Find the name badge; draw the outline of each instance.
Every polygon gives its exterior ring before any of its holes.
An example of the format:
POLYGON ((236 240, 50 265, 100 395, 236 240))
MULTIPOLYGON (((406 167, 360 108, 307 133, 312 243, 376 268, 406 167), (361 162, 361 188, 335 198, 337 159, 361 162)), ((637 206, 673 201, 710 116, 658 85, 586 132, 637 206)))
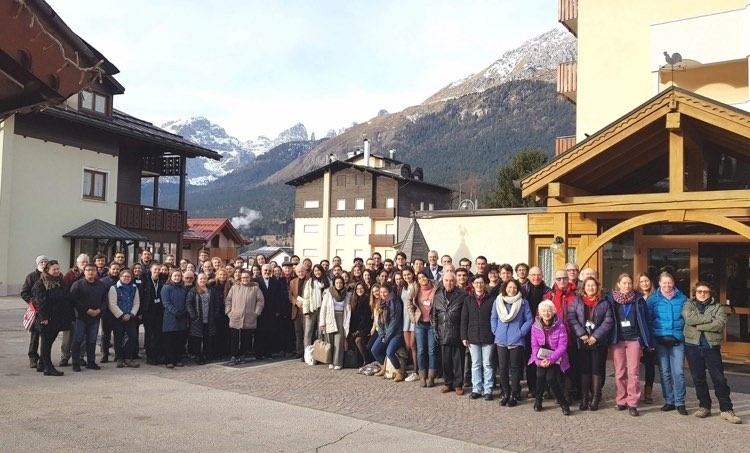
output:
POLYGON ((626 321, 621 321, 621 326, 624 327, 630 327, 631 325, 630 321, 628 320, 624 320, 626 321))
POLYGON ((154 303, 161 303, 161 302, 160 298, 156 298, 154 301, 154 303))
POLYGON ((431 301, 429 300, 424 300, 423 303, 423 305, 429 307, 431 305, 431 301))
POLYGON ((586 328, 589 329, 593 329, 595 326, 593 322, 589 321, 587 321, 585 325, 586 328))

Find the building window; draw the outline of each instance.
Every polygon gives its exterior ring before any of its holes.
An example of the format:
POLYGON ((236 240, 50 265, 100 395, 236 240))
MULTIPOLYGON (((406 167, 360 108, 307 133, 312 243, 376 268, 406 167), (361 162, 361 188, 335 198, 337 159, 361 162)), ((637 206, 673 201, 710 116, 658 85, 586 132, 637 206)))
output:
POLYGON ((345 234, 345 225, 343 224, 337 224, 336 227, 336 235, 339 236, 344 236, 345 234))
POLYGON ((337 175, 336 180, 336 185, 339 186, 345 187, 346 185, 346 175, 337 175))
POLYGON ((393 224, 386 224, 385 229, 385 234, 389 235, 393 235, 395 232, 395 225, 393 224))
POLYGON ((364 185, 364 174, 359 174, 355 175, 355 185, 361 186, 364 185))
POLYGON ((87 110, 106 115, 108 112, 109 97, 100 93, 85 90, 80 92, 79 103, 79 108, 82 109, 87 110))
POLYGON ((428 209, 429 211, 433 211, 434 209, 434 203, 429 203, 428 205, 428 209))
POLYGON ((304 208, 309 209, 319 208, 319 200, 306 200, 304 203, 304 208))
POLYGON ((307 258, 311 258, 319 256, 318 255, 318 249, 303 249, 303 257, 307 258))
POLYGON ((341 211, 346 209, 346 200, 344 199, 338 199, 337 202, 337 210, 341 211))
POLYGON ((355 199, 355 210, 364 210, 365 208, 364 198, 359 198, 355 199))
POLYGON ((364 234, 364 224, 355 224, 355 236, 363 236, 364 234))
POLYGON ((89 199, 93 200, 106 201, 107 181, 108 174, 105 172, 88 169, 84 169, 83 178, 83 186, 82 195, 84 199, 89 199))
POLYGON ((357 258, 357 257, 362 258, 364 259, 366 256, 363 250, 359 249, 355 249, 354 252, 354 257, 357 258))
POLYGON ((395 200, 393 197, 390 197, 386 198, 386 208, 387 208, 391 209, 395 207, 395 200))
POLYGON ((423 205, 425 205, 424 202, 420 202, 420 206, 419 210, 422 211, 423 211, 425 206, 423 205))
POLYGON ((345 249, 335 249, 335 255, 340 257, 344 255, 345 253, 345 249))
POLYGON ((315 224, 307 224, 303 226, 303 229, 304 233, 318 233, 319 231, 319 225, 315 224))

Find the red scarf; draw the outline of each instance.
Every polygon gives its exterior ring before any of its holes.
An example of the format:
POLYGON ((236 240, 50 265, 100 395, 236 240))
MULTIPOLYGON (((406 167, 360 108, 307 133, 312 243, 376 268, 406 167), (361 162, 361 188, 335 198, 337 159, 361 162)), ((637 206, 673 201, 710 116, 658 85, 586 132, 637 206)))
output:
POLYGON ((594 308, 597 304, 600 298, 596 295, 592 297, 586 296, 588 295, 583 295, 582 298, 586 306, 590 308, 594 308))

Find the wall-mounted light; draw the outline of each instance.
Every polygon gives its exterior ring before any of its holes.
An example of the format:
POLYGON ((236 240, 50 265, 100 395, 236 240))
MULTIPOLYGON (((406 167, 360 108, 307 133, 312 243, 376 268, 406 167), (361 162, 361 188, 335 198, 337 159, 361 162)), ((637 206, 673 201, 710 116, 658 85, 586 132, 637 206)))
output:
POLYGON ((562 254, 564 255, 565 254, 565 250, 563 245, 564 243, 564 239, 560 236, 555 236, 554 240, 550 246, 550 249, 553 254, 558 254, 558 255, 562 254))

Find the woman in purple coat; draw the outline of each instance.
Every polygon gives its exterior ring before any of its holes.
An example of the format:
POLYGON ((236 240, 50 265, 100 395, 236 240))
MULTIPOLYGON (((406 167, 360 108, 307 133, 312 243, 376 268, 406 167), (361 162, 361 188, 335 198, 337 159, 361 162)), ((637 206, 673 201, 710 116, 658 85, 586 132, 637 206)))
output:
MULTIPOLYGON (((554 305, 551 301, 545 300, 540 303, 538 307, 539 314, 531 328, 531 355, 529 363, 535 363, 537 367, 537 389, 544 389, 545 382, 549 385, 560 404, 561 409, 564 415, 570 415, 569 403, 565 399, 559 381, 559 373, 564 372, 570 367, 567 352, 567 334, 565 325, 558 319, 554 305)), ((535 396, 534 410, 538 412, 542 411, 542 402, 543 392, 539 391, 535 396)))

